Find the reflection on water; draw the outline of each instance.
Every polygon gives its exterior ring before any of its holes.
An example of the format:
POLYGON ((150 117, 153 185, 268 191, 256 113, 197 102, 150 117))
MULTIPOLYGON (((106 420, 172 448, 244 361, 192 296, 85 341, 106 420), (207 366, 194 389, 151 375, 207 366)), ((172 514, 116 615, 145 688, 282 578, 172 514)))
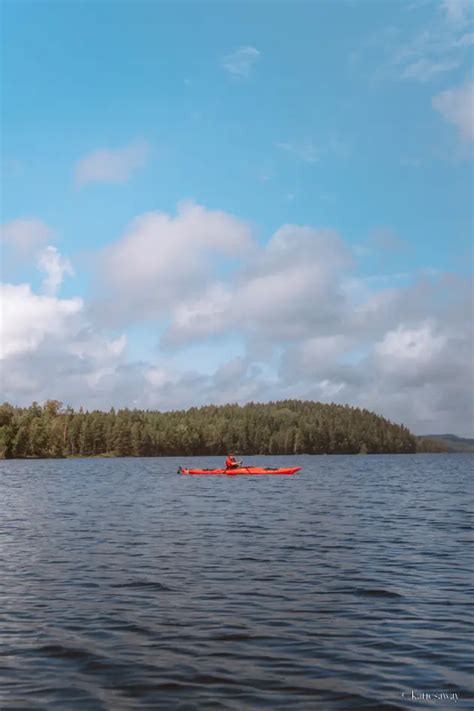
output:
MULTIPOLYGON (((2 513, 0 528, 0 612, 1 616, 0 703, 1 709, 111 709, 379 709, 472 708, 472 646, 468 630, 473 563, 468 554, 471 535, 469 478, 473 459, 467 455, 405 455, 361 457, 254 457, 252 463, 304 465, 296 477, 188 477, 176 475, 177 466, 192 460, 138 459, 0 462, 2 513), (458 701, 426 699, 426 694, 458 694, 458 701)), ((210 457, 193 462, 207 467, 221 461, 210 457)))

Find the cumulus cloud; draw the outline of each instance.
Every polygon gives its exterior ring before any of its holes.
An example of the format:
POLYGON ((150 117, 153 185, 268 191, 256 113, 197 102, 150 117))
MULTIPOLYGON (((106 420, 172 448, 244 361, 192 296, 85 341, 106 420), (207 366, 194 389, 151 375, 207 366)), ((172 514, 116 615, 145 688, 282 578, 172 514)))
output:
POLYGON ((201 339, 220 332, 226 329, 235 327, 229 319, 232 302, 232 292, 225 283, 217 282, 210 285, 206 291, 191 301, 186 301, 178 304, 174 309, 172 326, 163 339, 163 345, 177 345, 181 343, 201 339))
POLYGON ((245 78, 249 76, 256 63, 260 56, 260 52, 255 47, 249 46, 242 46, 226 56, 222 60, 222 67, 232 75, 241 78, 245 78))
POLYGON ((464 85, 444 91, 433 98, 432 103, 434 109, 440 113, 444 120, 455 125, 462 139, 469 141, 474 139, 474 82, 467 82, 464 85))
POLYGON ((120 184, 128 182, 134 172, 145 165, 150 153, 149 145, 145 142, 138 142, 125 147, 114 149, 99 149, 87 155, 78 162, 75 169, 75 176, 76 184, 80 187, 90 183, 105 183, 120 184))
POLYGON ((55 295, 62 283, 65 275, 73 275, 72 265, 67 258, 63 258, 54 246, 47 246, 39 256, 38 265, 39 270, 46 274, 42 286, 45 293, 49 295, 55 295))
POLYGON ((175 311, 169 330, 165 336, 164 343, 179 344, 197 336, 212 335, 219 332, 238 329, 248 337, 273 341, 300 338, 306 334, 309 328, 327 329, 329 323, 338 318, 344 296, 340 288, 340 274, 352 264, 350 252, 336 232, 292 225, 286 225, 278 230, 263 248, 253 250, 246 261, 245 266, 236 276, 233 284, 211 284, 200 300, 182 303, 175 311))
POLYGON ((414 328, 408 328, 401 324, 394 330, 388 331, 380 342, 376 343, 374 349, 375 355, 379 362, 381 369, 389 373, 393 372, 417 378, 426 374, 426 369, 439 355, 446 345, 447 339, 445 334, 436 333, 435 324, 428 321, 414 328))
POLYGON ((207 374, 201 373, 192 367, 185 371, 179 371, 168 361, 164 360, 158 364, 145 368, 142 374, 146 385, 138 390, 140 406, 157 407, 158 402, 163 409, 185 408, 196 405, 215 404, 225 404, 233 401, 243 404, 252 400, 264 400, 269 398, 270 392, 269 385, 259 368, 246 358, 239 357, 227 361, 218 366, 213 373, 207 374))
POLYGON ((54 240, 54 233, 48 226, 38 219, 17 219, 4 224, 1 228, 0 235, 2 246, 11 249, 15 256, 22 258, 27 258, 36 252, 47 243, 54 240))
POLYGON ((122 362, 127 338, 122 334, 115 338, 109 337, 93 328, 86 318, 84 303, 81 298, 59 298, 55 293, 63 277, 71 271, 70 264, 52 247, 43 252, 37 267, 47 272, 43 286, 46 293, 35 293, 30 284, 0 284, 0 335, 1 387, 3 397, 15 403, 25 404, 34 400, 44 400, 50 397, 66 400, 70 397, 82 398, 82 404, 95 397, 95 392, 103 378, 115 372, 122 362))
POLYGON ((443 285, 433 280, 430 290, 429 308, 423 306, 411 312, 410 308, 419 293, 419 285, 393 291, 390 298, 378 300, 371 311, 366 311, 364 320, 353 315, 351 303, 347 302, 345 318, 335 321, 332 334, 319 335, 317 328, 309 329, 306 336, 285 344, 279 341, 273 354, 260 355, 249 348, 246 357, 226 362, 213 373, 204 375, 194 371, 171 373, 165 366, 152 373, 145 397, 150 406, 163 405, 184 407, 212 402, 246 402, 250 400, 266 401, 289 397, 298 397, 330 402, 346 403, 374 410, 397 422, 402 422, 418 433, 453 432, 470 437, 474 428, 473 396, 473 353, 472 310, 468 304, 462 305, 462 295, 467 296, 472 285, 459 285, 459 294, 453 284, 450 305, 438 297, 443 285))
POLYGON ((474 370, 472 284, 470 280, 434 277, 429 280, 422 278, 405 287, 384 289, 366 297, 358 307, 349 303, 345 324, 336 324, 333 336, 325 338, 313 338, 293 345, 285 352, 279 377, 283 383, 298 383, 316 398, 326 398, 328 384, 336 388, 331 399, 373 409, 396 421, 403 422, 419 433, 454 431, 469 436, 474 428, 474 370))
POLYGON ((51 296, 34 294, 29 284, 14 285, 10 284, 1 284, 1 325, 0 354, 2 359, 34 351, 48 338, 68 332, 70 324, 81 310, 83 306, 82 299, 58 299, 51 296))
MULTIPOLYGON (((353 252, 336 231, 297 225, 282 225, 265 244, 258 243, 249 226, 233 216, 189 203, 181 205, 174 216, 154 212, 136 219, 124 236, 101 254, 100 271, 110 310, 102 312, 102 321, 91 317, 98 304, 57 297, 57 288, 70 270, 56 251, 48 250, 44 256, 51 279, 45 293, 35 293, 30 284, 3 285, 2 344, 4 398, 23 403, 55 397, 71 404, 91 407, 130 406, 167 409, 201 404, 298 397, 347 403, 372 409, 419 432, 453 431, 465 435, 473 434, 473 382, 472 283, 442 274, 415 274, 401 280, 389 274, 383 280, 360 276, 353 252), (139 361, 130 361, 125 334, 114 330, 117 323, 135 324, 150 318, 162 336, 161 347, 139 361), (214 369, 193 359, 190 348, 225 345, 237 341, 239 357, 220 356, 214 369)), ((399 243, 387 230, 370 244, 373 251, 392 249, 399 243)))
POLYGON ((339 286, 339 275, 351 265, 351 255, 338 233, 331 230, 320 230, 294 225, 285 225, 274 234, 238 284, 237 291, 232 300, 232 317, 239 320, 242 327, 269 337, 288 339, 299 337, 307 332, 308 327, 325 330, 329 321, 337 318, 343 296, 339 286))
MULTIPOLYGON (((406 285, 388 274, 384 279, 363 278, 353 273, 354 266, 350 251, 338 234, 330 231, 288 225, 277 231, 265 246, 254 252, 232 281, 210 284, 200 299, 181 304, 176 310, 162 344, 177 347, 194 341, 237 332, 246 338, 249 361, 274 369, 277 378, 258 377, 258 393, 267 400, 282 397, 311 397, 325 401, 347 402, 376 410, 421 432, 432 432, 449 429, 469 435, 473 426, 473 350, 471 285, 462 280, 435 274, 403 275, 406 285)), ((234 390, 238 393, 239 381, 237 377, 234 390)))
POLYGON ((136 219, 123 238, 109 247, 102 256, 100 274, 107 291, 107 304, 102 303, 101 308, 107 310, 107 317, 124 320, 156 319, 172 306, 186 300, 197 298, 203 293, 212 273, 213 264, 217 258, 238 258, 246 253, 252 246, 251 230, 245 223, 223 212, 208 210, 191 202, 179 204, 177 213, 174 217, 164 213, 148 213, 136 219))
POLYGON ((282 382, 290 383, 305 384, 311 383, 313 387, 318 383, 324 383, 324 387, 331 383, 338 387, 353 381, 355 369, 347 367, 343 361, 345 356, 357 346, 357 339, 336 333, 331 335, 322 336, 316 335, 310 335, 305 339, 287 348, 283 355, 280 365, 280 377, 282 382))

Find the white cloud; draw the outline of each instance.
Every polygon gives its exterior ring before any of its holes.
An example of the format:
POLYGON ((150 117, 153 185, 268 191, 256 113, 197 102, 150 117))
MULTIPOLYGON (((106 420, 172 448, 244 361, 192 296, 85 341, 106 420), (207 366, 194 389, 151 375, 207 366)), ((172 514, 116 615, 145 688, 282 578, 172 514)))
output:
POLYGON ((168 370, 162 367, 150 367, 145 374, 145 378, 152 387, 156 388, 160 388, 172 382, 176 378, 173 378, 168 370))
POLYGON ((93 391, 102 381, 115 376, 116 370, 122 362, 127 344, 127 337, 123 333, 115 339, 109 340, 105 338, 88 326, 84 326, 67 345, 66 349, 67 357, 72 365, 76 361, 82 365, 86 363, 86 368, 80 368, 83 372, 84 384, 93 391))
MULTIPOLYGON (((35 293, 30 284, 12 284, 2 283, 0 287, 0 332, 1 388, 5 398, 13 402, 29 403, 33 400, 44 400, 50 397, 61 399, 77 396, 80 404, 93 400, 96 389, 100 390, 102 379, 115 373, 123 359, 126 342, 124 334, 112 339, 93 329, 86 317, 82 298, 59 298, 52 293, 42 294, 35 293)), ((47 275, 44 286, 48 292, 55 292, 65 274, 70 273, 71 268, 68 262, 62 259, 54 248, 48 248, 43 254, 38 266, 46 271, 47 275)))
POLYGON ((223 283, 218 282, 210 285, 208 289, 191 301, 187 301, 176 306, 173 316, 173 325, 170 333, 166 335, 164 341, 175 345, 183 341, 205 338, 211 334, 220 332, 228 328, 233 328, 234 324, 228 321, 232 300, 232 291, 223 283))
POLYGON ((333 334, 319 336, 317 328, 309 329, 307 337, 283 347, 277 381, 266 384, 267 399, 289 396, 344 403, 374 410, 397 422, 403 422, 418 433, 452 431, 472 437, 474 422, 474 401, 473 394, 474 374, 473 321, 472 304, 463 305, 464 297, 469 302, 473 284, 457 289, 454 284, 443 284, 443 280, 434 280, 422 300, 419 285, 390 290, 389 298, 379 298, 361 320, 351 303, 347 301, 345 317, 334 322, 333 334), (449 287, 451 304, 446 302, 440 295, 449 287))
POLYGON ((415 304, 418 293, 415 287, 393 291, 391 299, 378 299, 376 310, 368 311, 363 322, 356 318, 351 324, 350 314, 344 326, 336 328, 336 335, 328 337, 314 337, 291 346, 283 354, 279 380, 280 392, 285 391, 282 386, 311 398, 350 404, 379 412, 395 421, 404 423, 418 433, 448 432, 452 431, 471 437, 474 424, 472 307, 470 316, 462 312, 462 302, 456 297, 450 307, 441 308, 436 302, 439 295, 437 288, 432 288, 429 307, 410 309, 410 304, 415 304))
POLYGON ((17 285, 1 284, 1 318, 0 357, 3 359, 37 350, 44 340, 51 337, 60 335, 68 331, 71 322, 81 310, 83 306, 82 299, 58 299, 52 296, 38 295, 32 292, 30 285, 26 284, 17 285))
POLYGON ((38 268, 46 274, 43 284, 43 291, 49 295, 55 295, 62 283, 65 275, 73 275, 73 271, 72 266, 68 259, 62 257, 56 248, 52 246, 48 246, 39 256, 38 264, 38 268))
POLYGON ((326 377, 329 373, 328 366, 332 367, 339 359, 355 347, 355 340, 342 334, 317 336, 310 335, 296 346, 289 348, 285 353, 282 364, 283 370, 291 374, 291 380, 307 380, 311 378, 317 381, 323 373, 326 377))
POLYGON ((259 368, 254 366, 248 359, 239 357, 222 363, 212 374, 204 374, 191 369, 185 372, 178 372, 166 362, 152 367, 144 372, 144 378, 146 385, 145 393, 141 395, 141 402, 146 402, 149 407, 155 407, 160 402, 162 409, 172 409, 176 407, 188 407, 193 405, 216 404, 225 404, 231 402, 236 402, 243 404, 251 400, 262 400, 269 399, 270 393, 269 385, 259 368))
POLYGON ((439 94, 432 99, 432 104, 434 109, 439 112, 446 121, 455 125, 463 139, 470 141, 474 140, 474 83, 468 82, 461 86, 447 90, 439 94))
POLYGON ((46 243, 51 242, 54 238, 54 232, 45 224, 39 220, 35 219, 16 219, 3 225, 1 229, 0 235, 3 246, 10 248, 17 257, 26 258, 32 255, 46 243))
MULTIPOLYGON (((457 280, 448 280, 441 274, 412 275, 408 274, 388 274, 378 279, 353 276, 350 252, 337 233, 287 225, 276 232, 264 248, 255 251, 232 280, 210 284, 199 299, 182 304, 175 311, 163 344, 178 346, 197 340, 239 333, 246 339, 248 360, 256 365, 265 363, 278 376, 257 378, 256 390, 265 399, 284 397, 310 397, 327 401, 346 402, 373 409, 420 432, 450 430, 470 434, 472 426, 473 343, 472 336, 472 308, 469 304, 470 287, 457 280)), ((386 250, 385 233, 381 245, 374 240, 373 250, 386 250)), ((239 392, 240 379, 236 378, 235 391, 239 392)))
POLYGON ((328 324, 337 319, 345 295, 339 290, 340 274, 352 264, 350 253, 336 232, 329 230, 316 230, 306 227, 287 225, 282 227, 275 233, 264 247, 251 252, 243 270, 237 274, 234 283, 210 285, 200 300, 192 299, 190 303, 185 301, 174 311, 171 326, 165 338, 166 343, 181 343, 196 337, 210 336, 222 332, 238 329, 248 337, 272 341, 300 338, 311 328, 328 329, 328 324))
POLYGON ((251 46, 242 46, 223 58, 222 63, 223 68, 231 74, 237 77, 244 78, 248 77, 260 56, 260 52, 255 48, 251 46))
POLYGON ((405 369, 412 370, 413 368, 418 372, 426 367, 442 350, 446 343, 445 335, 436 334, 434 324, 430 322, 426 322, 415 328, 407 328, 401 323, 396 330, 388 331, 384 336, 382 341, 376 344, 374 350, 382 369, 387 371, 405 369))
POLYGON ((336 318, 342 296, 338 291, 338 274, 350 264, 350 256, 338 234, 329 230, 317 230, 287 224, 274 234, 245 277, 238 285, 237 292, 232 299, 232 320, 238 320, 245 330, 262 334, 267 338, 299 338, 309 326, 324 329, 328 320, 336 318))
MULTIPOLYGON (((264 245, 254 241, 249 226, 231 215, 189 203, 182 205, 175 216, 155 212, 138 218, 123 237, 101 255, 100 273, 110 310, 102 312, 102 321, 92 318, 97 304, 34 292, 29 284, 2 286, 2 395, 11 401, 24 403, 54 397, 74 405, 107 408, 112 405, 168 409, 215 402, 259 400, 300 397, 347 403, 372 409, 419 432, 446 431, 471 434, 473 399, 472 285, 438 274, 374 279, 357 276, 351 250, 336 231, 284 224, 264 245), (130 361, 125 334, 111 330, 122 319, 131 325, 151 317, 158 333, 165 334, 161 349, 139 362, 130 361), (224 355, 214 357, 213 364, 199 362, 200 354, 221 348, 224 355)), ((68 272, 56 252, 48 251, 52 292, 68 272)), ((399 239, 386 232, 370 243, 374 253, 398 246, 399 239)))
POLYGON ((145 142, 138 142, 125 147, 114 149, 100 149, 89 154, 79 161, 76 166, 75 173, 76 185, 81 186, 91 183, 105 183, 120 184, 128 182, 134 172, 145 165, 150 153, 149 145, 145 142))
POLYGON ((69 347, 69 352, 81 359, 90 358, 108 362, 117 358, 123 354, 127 344, 127 339, 124 333, 115 339, 111 340, 106 340, 99 338, 89 326, 83 326, 75 336, 74 340, 69 347))
POLYGON ((167 309, 187 300, 197 298, 204 292, 212 274, 212 263, 217 258, 240 258, 252 247, 251 231, 248 226, 236 218, 221 211, 212 211, 190 202, 179 204, 177 215, 173 217, 164 213, 148 213, 136 219, 125 236, 106 250, 101 261, 100 275, 108 292, 106 308, 110 318, 112 310, 116 318, 136 320, 161 317, 167 309))

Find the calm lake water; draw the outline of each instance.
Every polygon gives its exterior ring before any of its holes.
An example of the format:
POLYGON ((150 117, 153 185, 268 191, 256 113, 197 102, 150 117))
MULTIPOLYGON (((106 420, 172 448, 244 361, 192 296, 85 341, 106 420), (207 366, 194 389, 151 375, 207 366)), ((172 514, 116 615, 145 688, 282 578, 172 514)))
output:
POLYGON ((293 477, 189 477, 176 475, 177 464, 213 466, 222 459, 130 459, 0 462, 1 519, 0 530, 0 709, 122 710, 129 709, 384 709, 473 708, 471 618, 472 609, 471 506, 473 456, 466 455, 391 456, 253 457, 248 462, 303 465, 303 471, 293 477), (421 700, 427 694, 448 694, 448 699, 421 700))

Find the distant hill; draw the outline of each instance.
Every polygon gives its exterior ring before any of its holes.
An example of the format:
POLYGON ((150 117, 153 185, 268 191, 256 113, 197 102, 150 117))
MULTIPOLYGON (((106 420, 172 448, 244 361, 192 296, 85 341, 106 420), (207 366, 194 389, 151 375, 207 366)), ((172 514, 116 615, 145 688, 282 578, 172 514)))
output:
POLYGON ((470 438, 465 438, 459 437, 453 434, 429 434, 429 435, 418 436, 418 440, 424 441, 437 442, 446 447, 449 452, 474 452, 474 439, 470 438))

